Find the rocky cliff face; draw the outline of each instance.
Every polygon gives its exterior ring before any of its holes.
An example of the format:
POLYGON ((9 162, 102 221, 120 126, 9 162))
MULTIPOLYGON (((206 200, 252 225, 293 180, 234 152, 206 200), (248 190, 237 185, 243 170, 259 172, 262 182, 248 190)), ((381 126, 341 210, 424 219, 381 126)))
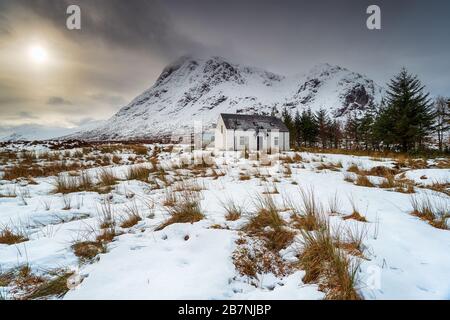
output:
POLYGON ((352 112, 362 113, 375 108, 380 102, 383 89, 364 76, 341 67, 324 64, 316 66, 307 74, 287 77, 256 68, 233 64, 218 56, 207 59, 196 59, 189 57, 184 57, 165 68, 152 87, 137 97, 104 124, 92 130, 77 133, 71 137, 94 140, 115 139, 151 138, 181 133, 192 127, 194 121, 202 121, 205 127, 211 127, 220 113, 270 114, 274 107, 280 111, 285 107, 294 112, 310 108, 315 111, 321 108, 327 109, 332 116, 343 117, 352 112))

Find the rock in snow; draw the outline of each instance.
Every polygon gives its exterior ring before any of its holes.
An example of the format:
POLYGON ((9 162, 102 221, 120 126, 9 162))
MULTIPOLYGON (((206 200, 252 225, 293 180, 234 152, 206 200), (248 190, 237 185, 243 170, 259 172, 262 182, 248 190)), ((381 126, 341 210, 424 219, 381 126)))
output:
POLYGON ((135 99, 102 125, 92 130, 81 131, 69 137, 92 140, 113 139, 150 138, 182 133, 193 126, 194 121, 202 121, 204 128, 211 128, 220 113, 270 114, 274 107, 279 111, 286 107, 293 112, 310 108, 313 112, 323 107, 336 117, 344 117, 353 111, 360 114, 373 109, 380 104, 383 89, 371 80, 362 75, 341 67, 323 64, 314 67, 308 74, 285 77, 261 69, 233 64, 220 57, 214 57, 207 59, 195 59, 191 57, 184 57, 165 68, 153 86, 135 99))

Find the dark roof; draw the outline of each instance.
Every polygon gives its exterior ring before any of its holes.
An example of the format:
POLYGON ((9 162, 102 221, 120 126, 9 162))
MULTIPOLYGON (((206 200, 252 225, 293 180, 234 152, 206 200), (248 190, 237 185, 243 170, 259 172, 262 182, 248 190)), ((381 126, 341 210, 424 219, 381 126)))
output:
POLYGON ((227 129, 244 130, 277 130, 281 132, 288 132, 288 129, 281 119, 276 117, 270 116, 255 115, 235 114, 223 114, 222 112, 221 116, 227 129))

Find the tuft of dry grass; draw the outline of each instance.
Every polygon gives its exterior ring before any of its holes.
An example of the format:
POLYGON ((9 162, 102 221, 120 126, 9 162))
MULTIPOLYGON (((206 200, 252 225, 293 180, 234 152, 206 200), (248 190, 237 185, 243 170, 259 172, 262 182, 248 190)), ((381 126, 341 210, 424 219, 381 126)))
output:
POLYGON ((97 175, 97 177, 101 185, 105 187, 112 186, 116 184, 118 179, 114 174, 112 170, 110 169, 102 168, 97 175))
POLYGON ((175 192, 168 189, 165 190, 164 198, 162 201, 163 206, 168 207, 174 207, 177 202, 177 196, 175 192))
POLYGON ((199 221, 203 219, 204 217, 200 203, 200 200, 197 193, 190 191, 183 191, 179 199, 174 206, 168 207, 166 209, 170 216, 167 220, 155 229, 155 231, 159 231, 172 224, 179 223, 194 223, 199 221))
POLYGON ((21 243, 29 240, 27 236, 24 232, 17 228, 14 228, 17 230, 14 230, 8 226, 2 226, 0 230, 0 244, 4 244, 11 245, 21 243))
POLYGON ((266 249, 277 252, 290 245, 293 241, 295 233, 285 227, 286 223, 279 214, 279 210, 272 197, 272 196, 266 194, 261 196, 258 195, 255 200, 256 212, 250 219, 243 229, 245 231, 249 234, 257 237, 264 241, 266 249))
POLYGON ((323 207, 317 199, 313 188, 307 189, 300 189, 300 197, 301 201, 300 205, 296 205, 291 199, 287 199, 286 202, 289 208, 291 208, 294 214, 292 218, 294 222, 293 226, 298 229, 302 229, 304 230, 311 231, 319 229, 323 223, 324 216, 323 215, 323 207))
POLYGON ((349 201, 352 207, 352 214, 343 217, 344 220, 347 220, 352 219, 361 222, 367 222, 367 219, 360 213, 355 201, 352 197, 349 197, 349 201))
POLYGON ((359 186, 368 187, 375 187, 374 185, 365 174, 361 174, 359 175, 358 175, 355 181, 355 185, 359 186))
POLYGON ((303 283, 319 283, 319 289, 325 292, 327 299, 335 300, 357 300, 361 299, 356 289, 358 280, 357 275, 359 264, 349 259, 344 252, 340 250, 340 238, 332 235, 328 221, 319 229, 313 232, 309 232, 305 230, 301 230, 302 238, 302 248, 299 254, 299 263, 301 268, 305 271, 305 275, 303 279, 303 283))
POLYGON ((88 261, 96 257, 98 254, 107 252, 106 251, 106 247, 103 243, 99 242, 91 241, 83 241, 75 243, 71 246, 73 250, 75 255, 83 261, 88 261))
POLYGON ((126 216, 121 222, 121 227, 124 228, 130 228, 134 226, 139 223, 142 219, 139 209, 135 201, 134 201, 129 205, 125 206, 125 210, 126 216))
POLYGON ((65 175, 60 175, 55 178, 54 183, 54 188, 53 192, 56 193, 60 193, 65 194, 69 193, 76 192, 79 190, 78 181, 77 177, 73 177, 65 175))
POLYGON ((428 195, 423 195, 421 196, 411 196, 410 200, 412 208, 411 214, 418 217, 423 220, 427 222, 434 227, 439 229, 450 230, 449 226, 448 219, 450 219, 450 209, 447 201, 445 200, 439 201, 436 197, 433 201, 428 195))
POLYGON ((338 162, 340 163, 320 163, 318 167, 315 169, 319 170, 323 170, 338 171, 342 168, 342 163, 338 162))
POLYGON ((271 227, 273 229, 278 229, 285 225, 284 221, 279 214, 279 211, 276 205, 272 196, 268 195, 257 195, 255 199, 256 214, 251 217, 248 223, 245 227, 245 230, 252 232, 258 232, 262 230, 267 227, 271 227))
POLYGON ((244 174, 240 174, 239 179, 241 181, 247 181, 251 179, 252 178, 248 175, 244 174))
POLYGON ((244 206, 243 204, 239 204, 231 198, 230 198, 221 203, 226 212, 225 219, 228 221, 235 221, 240 219, 244 213, 244 206))
POLYGON ((128 168, 127 175, 127 180, 139 180, 144 182, 148 182, 148 180, 149 176, 152 171, 152 169, 150 169, 144 166, 132 166, 128 168))
POLYGON ((52 272, 57 274, 52 278, 45 281, 29 293, 24 296, 23 299, 31 300, 48 298, 52 297, 61 298, 69 291, 68 283, 68 279, 74 274, 73 271, 64 270, 60 270, 57 272, 52 272))
POLYGON ((347 169, 347 173, 348 172, 359 174, 360 172, 360 171, 359 167, 355 164, 351 164, 347 169))

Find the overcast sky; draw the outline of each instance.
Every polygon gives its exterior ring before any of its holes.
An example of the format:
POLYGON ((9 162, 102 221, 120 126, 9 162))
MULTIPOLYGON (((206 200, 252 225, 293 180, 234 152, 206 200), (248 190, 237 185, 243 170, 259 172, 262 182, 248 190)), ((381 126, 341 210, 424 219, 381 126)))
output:
POLYGON ((188 54, 201 56, 220 55, 234 62, 257 66, 282 74, 303 73, 318 63, 326 62, 340 65, 367 75, 382 85, 403 66, 417 74, 433 95, 450 95, 450 1, 428 1, 398 0, 394 1, 366 0, 265 1, 261 0, 218 1, 204 0, 128 0, 0 0, 0 129, 23 124, 72 127, 109 117, 133 98, 152 85, 164 66, 182 55, 188 54), (66 30, 66 9, 69 4, 78 4, 82 11, 82 29, 73 31, 66 30), (366 25, 366 8, 371 4, 380 5, 382 14, 382 30, 367 30, 366 25))

